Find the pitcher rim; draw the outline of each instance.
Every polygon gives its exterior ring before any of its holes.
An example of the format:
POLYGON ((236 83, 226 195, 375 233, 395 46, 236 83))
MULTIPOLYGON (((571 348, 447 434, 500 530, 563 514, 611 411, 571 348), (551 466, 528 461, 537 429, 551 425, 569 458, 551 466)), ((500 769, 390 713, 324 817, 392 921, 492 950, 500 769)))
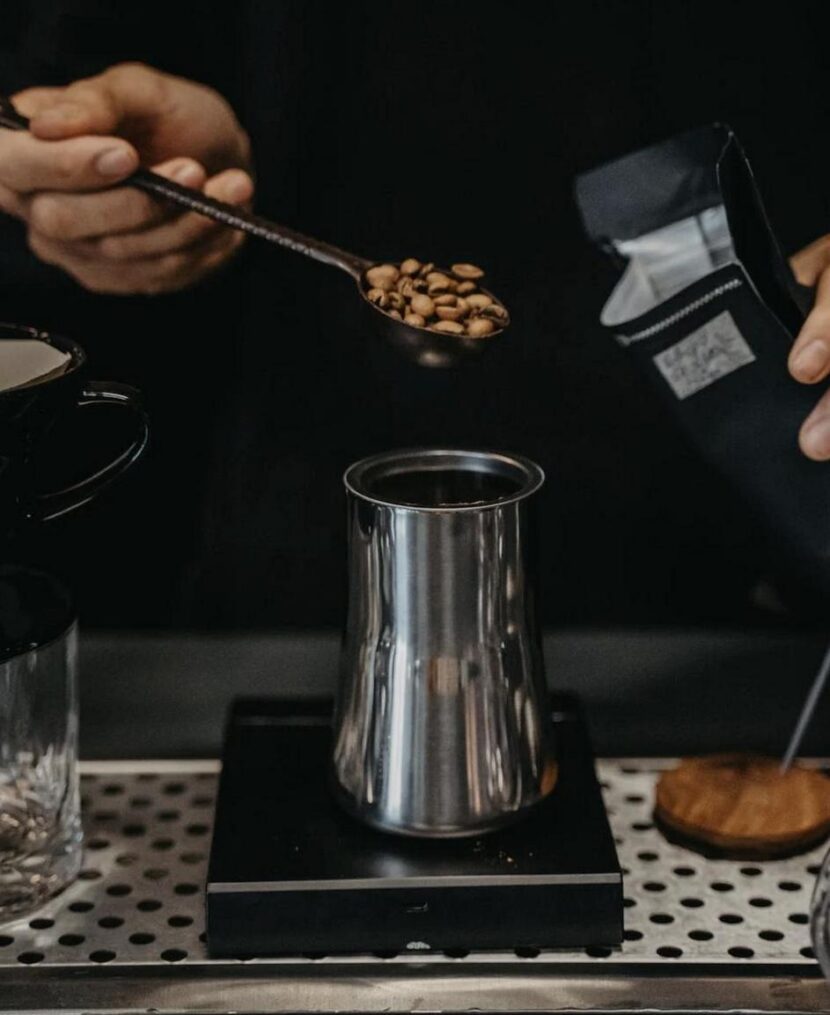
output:
POLYGON ((525 500, 541 488, 546 478, 543 469, 530 458, 510 452, 463 448, 404 448, 380 453, 355 461, 343 473, 343 483, 348 493, 371 504, 400 511, 435 514, 456 513, 473 513, 498 508, 525 500), (499 497, 468 504, 450 504, 434 506, 419 505, 374 495, 362 487, 362 481, 369 470, 384 463, 420 459, 435 459, 440 457, 450 458, 454 457, 501 463, 505 467, 521 471, 526 479, 516 492, 499 497))

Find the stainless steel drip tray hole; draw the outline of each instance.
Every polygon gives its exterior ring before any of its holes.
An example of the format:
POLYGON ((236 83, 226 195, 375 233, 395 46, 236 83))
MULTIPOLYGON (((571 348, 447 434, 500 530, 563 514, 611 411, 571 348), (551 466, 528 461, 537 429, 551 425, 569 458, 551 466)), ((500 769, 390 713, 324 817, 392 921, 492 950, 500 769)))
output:
MULTIPOLYGON (((211 762, 161 763, 86 763, 83 780, 87 849, 82 877, 63 894, 26 919, 0 927, 0 969, 61 964, 94 968, 136 964, 164 967, 209 964, 204 943, 203 889, 218 766, 211 762)), ((377 964, 389 968, 412 965, 514 964, 518 967, 582 963, 589 967, 633 963, 669 967, 720 964, 741 971, 757 965, 803 966, 806 972, 816 968, 809 937, 808 901, 825 847, 788 860, 755 863, 709 860, 666 842, 651 822, 651 804, 657 773, 672 762, 600 760, 598 768, 622 867, 629 871, 625 878, 625 934, 622 949, 562 952, 520 947, 510 952, 479 953, 460 948, 441 953, 380 952, 366 956, 306 956, 245 960, 244 966, 377 964)))

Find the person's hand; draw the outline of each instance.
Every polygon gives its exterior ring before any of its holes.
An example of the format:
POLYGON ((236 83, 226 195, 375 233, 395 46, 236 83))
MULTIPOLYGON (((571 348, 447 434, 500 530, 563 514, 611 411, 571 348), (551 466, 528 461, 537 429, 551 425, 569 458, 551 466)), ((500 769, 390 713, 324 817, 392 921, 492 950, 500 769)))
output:
MULTIPOLYGON (((824 380, 830 375, 830 234, 817 240, 792 257, 791 265, 798 281, 803 285, 815 287, 815 303, 789 353, 789 370, 794 378, 803 383, 814 384, 824 380)), ((819 400, 802 425, 799 440, 802 451, 810 458, 819 461, 830 460, 830 389, 819 400)))
POLYGON ((30 247, 41 260, 59 266, 89 290, 106 293, 160 293, 191 285, 226 261, 242 242, 242 234, 129 187, 116 186, 142 163, 162 175, 236 205, 246 205, 253 195, 248 138, 226 101, 212 89, 138 64, 123 64, 63 88, 31 88, 13 97, 18 110, 31 119, 30 133, 0 129, 0 210, 26 222, 30 247))

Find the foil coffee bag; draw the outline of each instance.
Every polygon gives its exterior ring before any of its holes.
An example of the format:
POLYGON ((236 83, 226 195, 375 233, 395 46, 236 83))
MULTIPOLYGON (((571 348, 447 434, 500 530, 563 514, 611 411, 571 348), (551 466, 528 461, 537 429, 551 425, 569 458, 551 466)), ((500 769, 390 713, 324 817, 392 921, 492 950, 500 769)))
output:
POLYGON ((798 448, 798 430, 822 392, 818 387, 799 384, 788 375, 787 355, 811 302, 811 293, 797 284, 771 230, 748 162, 732 130, 718 124, 694 130, 582 174, 576 182, 576 198, 588 236, 612 257, 620 276, 602 311, 601 323, 638 362, 702 455, 733 481, 772 533, 787 560, 812 587, 830 591, 830 464, 809 461, 798 448))

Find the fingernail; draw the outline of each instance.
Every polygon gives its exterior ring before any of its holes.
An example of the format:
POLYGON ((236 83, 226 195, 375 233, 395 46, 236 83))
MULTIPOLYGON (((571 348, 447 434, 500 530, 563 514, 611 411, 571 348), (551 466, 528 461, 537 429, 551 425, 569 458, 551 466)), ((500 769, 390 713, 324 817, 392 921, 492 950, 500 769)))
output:
POLYGON ((826 416, 820 418, 806 428, 802 434, 802 449, 812 458, 823 459, 830 458, 830 417, 826 416))
POLYGON ((122 176, 135 168, 135 155, 131 149, 124 147, 115 147, 106 150, 96 158, 95 165, 98 172, 105 176, 122 176))
POLYGON ((198 166, 192 163, 185 163, 184 165, 177 167, 173 174, 174 180, 185 185, 194 185, 201 181, 202 175, 201 171, 198 166))
POLYGON ((826 344, 819 340, 813 340, 795 358, 792 365, 792 372, 800 379, 808 381, 817 379, 826 367, 830 353, 826 344))

